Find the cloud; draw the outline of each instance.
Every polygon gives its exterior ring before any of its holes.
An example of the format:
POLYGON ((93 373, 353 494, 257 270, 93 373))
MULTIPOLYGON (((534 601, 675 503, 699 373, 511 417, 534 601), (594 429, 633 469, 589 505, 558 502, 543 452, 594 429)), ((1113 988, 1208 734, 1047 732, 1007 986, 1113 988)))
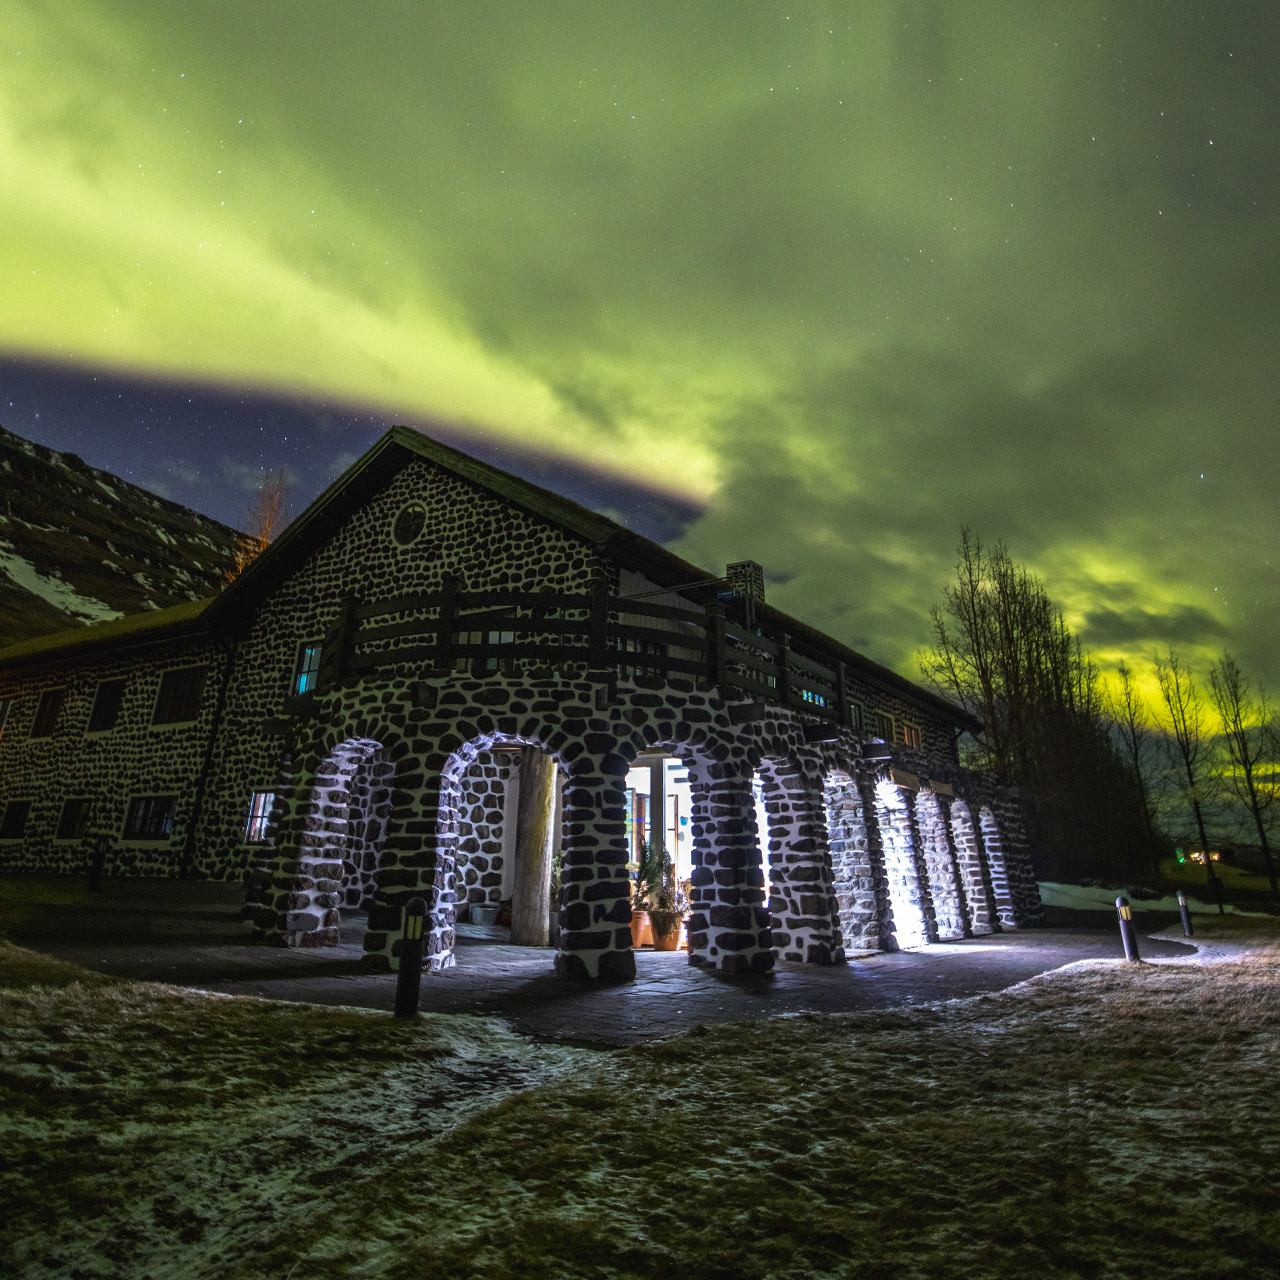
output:
MULTIPOLYGON (((1274 601, 1280 593, 1274 348, 1280 335, 1280 249, 1271 226, 1280 180, 1273 158, 1280 14, 1262 6, 1202 10, 1176 0, 1154 25, 1143 9, 916 3, 880 6, 720 6, 426 8, 390 3, 359 14, 339 4, 166 6, 69 2, 12 7, 24 58, 10 60, 0 104, 0 347, 288 392, 451 428, 476 443, 554 459, 672 499, 645 525, 712 569, 744 556, 762 561, 776 602, 909 671, 963 524, 1035 567, 1082 633, 1117 651, 1156 630, 1197 646, 1225 639, 1276 682, 1274 601)), ((256 453, 246 448, 223 475, 248 490, 256 453)), ((635 497, 601 490, 599 503, 629 514, 635 497)))
POLYGON ((1203 645, 1219 643, 1229 634, 1229 630, 1220 620, 1203 608, 1185 607, 1164 612, 1138 608, 1120 610, 1105 608, 1089 611, 1080 634, 1084 645, 1096 648, 1122 648, 1132 651, 1151 650, 1161 645, 1203 645))

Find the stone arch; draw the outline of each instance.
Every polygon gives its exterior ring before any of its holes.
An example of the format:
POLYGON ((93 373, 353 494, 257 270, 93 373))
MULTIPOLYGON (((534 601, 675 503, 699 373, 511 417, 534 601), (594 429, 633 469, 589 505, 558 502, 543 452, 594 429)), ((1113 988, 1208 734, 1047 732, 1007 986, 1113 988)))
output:
POLYGON ((992 895, 998 920, 1003 928, 1013 929, 1018 927, 1011 894, 1002 833, 991 807, 982 806, 979 813, 979 827, 989 875, 992 895))
POLYGON ((967 916, 948 824, 940 802, 931 790, 922 790, 916 793, 916 829, 920 838, 920 851, 928 881, 930 897, 933 907, 936 936, 940 939, 962 938, 969 932, 967 916))
POLYGON ((875 783, 875 812, 880 834, 884 860, 886 883, 892 918, 892 928, 885 939, 887 950, 919 946, 934 939, 927 889, 922 885, 911 806, 901 788, 884 778, 875 783))
MULTIPOLYGON (((625 778, 631 760, 646 751, 661 750, 679 757, 688 770, 693 801, 691 913, 688 920, 689 964, 735 973, 766 972, 775 964, 754 816, 751 767, 743 739, 689 719, 620 735, 614 753, 604 757, 602 764, 618 770, 616 800, 618 817, 624 817, 625 778)), ((617 824, 619 856, 626 860, 625 821, 617 824)))
POLYGON ((969 804, 963 798, 956 798, 951 802, 949 814, 954 848, 968 906, 971 932, 975 935, 983 935, 998 931, 1000 927, 995 911, 989 882, 982 856, 982 845, 969 804))
POLYGON ((880 950, 885 929, 885 902, 883 856, 873 843, 866 819, 865 801, 858 785, 849 773, 840 769, 831 769, 826 773, 823 796, 834 891, 842 934, 846 947, 851 950, 880 950))
POLYGON ((279 781, 269 829, 276 845, 272 862, 251 890, 261 899, 256 916, 259 931, 266 941, 288 946, 313 947, 337 944, 342 908, 359 910, 371 905, 389 825, 395 766, 382 739, 361 728, 302 758, 300 772, 305 781, 298 786, 290 760, 279 781))
POLYGON ((821 786, 817 775, 811 776, 792 755, 770 754, 761 757, 755 771, 768 830, 756 832, 763 880, 766 866, 770 890, 768 906, 773 945, 784 960, 829 964, 843 961, 845 956, 821 786))
POLYGON ((554 760, 558 774, 557 793, 563 793, 564 764, 543 734, 515 734, 491 728, 454 747, 440 769, 434 836, 435 871, 433 911, 439 915, 441 928, 454 932, 458 902, 495 904, 501 899, 503 882, 511 883, 504 860, 509 856, 514 832, 505 828, 515 817, 506 801, 513 774, 519 774, 519 755, 511 748, 539 750, 554 760))

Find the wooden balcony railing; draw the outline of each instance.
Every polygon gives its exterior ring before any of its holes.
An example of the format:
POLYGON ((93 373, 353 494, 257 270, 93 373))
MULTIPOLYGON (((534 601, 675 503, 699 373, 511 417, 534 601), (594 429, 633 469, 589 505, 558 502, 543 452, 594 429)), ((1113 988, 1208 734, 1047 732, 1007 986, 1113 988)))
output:
POLYGON ((624 677, 682 675, 799 711, 821 721, 851 725, 844 664, 793 651, 787 635, 727 618, 723 603, 672 605, 613 597, 602 583, 588 593, 461 591, 455 581, 447 581, 439 591, 401 596, 367 604, 351 599, 344 603, 325 639, 317 685, 322 693, 347 679, 392 666, 411 666, 435 672, 463 669, 479 672, 575 663, 624 677))

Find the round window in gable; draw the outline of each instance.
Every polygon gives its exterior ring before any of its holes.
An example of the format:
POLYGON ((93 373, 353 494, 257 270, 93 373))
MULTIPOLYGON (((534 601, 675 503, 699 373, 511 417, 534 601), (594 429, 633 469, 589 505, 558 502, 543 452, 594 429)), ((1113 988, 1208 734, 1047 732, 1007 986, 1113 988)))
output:
POLYGON ((392 533, 397 544, 407 546, 416 541, 425 527, 427 513, 425 507, 419 503, 411 503, 400 510, 394 521, 392 533))

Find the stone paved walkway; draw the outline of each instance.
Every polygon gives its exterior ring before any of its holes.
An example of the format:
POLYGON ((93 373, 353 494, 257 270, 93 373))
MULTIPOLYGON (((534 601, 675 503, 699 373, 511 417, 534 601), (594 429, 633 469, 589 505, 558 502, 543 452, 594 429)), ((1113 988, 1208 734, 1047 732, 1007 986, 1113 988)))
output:
MULTIPOLYGON (((619 984, 567 984, 551 975, 551 951, 502 945, 473 930, 459 939, 457 968, 422 978, 422 1009, 501 1016, 525 1035, 597 1045, 618 1045, 680 1031, 692 1025, 747 1017, 894 1007, 995 991, 1076 960, 1123 955, 1115 928, 1058 928, 1022 931, 856 959, 845 965, 826 967, 781 963, 772 975, 730 979, 690 967, 684 953, 637 952, 638 980, 619 984)), ((391 1010, 396 977, 361 970, 360 919, 345 921, 341 946, 317 951, 274 949, 251 944, 239 919, 240 886, 155 880, 110 880, 104 893, 93 896, 73 882, 35 877, 0 877, 0 899, 12 941, 109 974, 243 995, 391 1010)), ((1175 942, 1143 940, 1146 958, 1192 954, 1192 948, 1175 942)))

